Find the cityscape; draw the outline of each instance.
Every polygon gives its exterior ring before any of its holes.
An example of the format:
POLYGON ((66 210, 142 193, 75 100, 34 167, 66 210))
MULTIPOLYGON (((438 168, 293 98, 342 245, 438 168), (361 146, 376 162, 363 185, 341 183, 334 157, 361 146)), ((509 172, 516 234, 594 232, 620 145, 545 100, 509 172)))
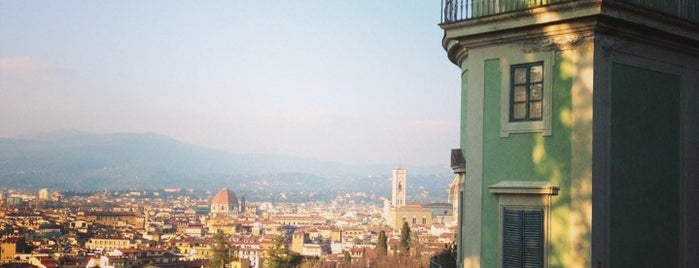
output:
POLYGON ((699 267, 699 0, 451 0, 429 1, 78 1, 0 0, 0 268, 522 268, 699 267))
POLYGON ((449 185, 449 198, 440 203, 413 203, 407 201, 408 172, 405 168, 393 169, 390 179, 392 194, 381 202, 354 202, 365 193, 359 192, 339 195, 329 202, 314 201, 295 203, 248 201, 245 196, 238 197, 233 189, 224 188, 216 192, 198 191, 191 189, 169 188, 155 190, 99 191, 84 193, 52 191, 45 188, 32 192, 4 188, 2 195, 0 226, 2 236, 0 261, 7 267, 93 267, 112 268, 135 267, 232 267, 249 268, 298 266, 303 267, 427 267, 430 257, 439 253, 453 254, 456 224, 458 180, 449 185), (407 244, 403 243, 405 233, 409 233, 407 244))

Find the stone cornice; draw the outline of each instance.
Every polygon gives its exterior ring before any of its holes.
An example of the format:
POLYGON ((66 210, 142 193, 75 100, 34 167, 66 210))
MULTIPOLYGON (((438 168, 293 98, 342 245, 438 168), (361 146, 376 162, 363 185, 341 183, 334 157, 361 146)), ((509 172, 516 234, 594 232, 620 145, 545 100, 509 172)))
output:
POLYGON ((457 40, 449 40, 449 42, 444 45, 445 49, 447 52, 449 58, 452 62, 458 66, 461 66, 464 61, 468 58, 468 48, 457 40))
POLYGON ((563 49, 570 46, 563 43, 567 40, 576 42, 588 37, 590 35, 580 35, 579 31, 589 31, 590 28, 579 23, 569 24, 563 27, 561 21, 568 23, 573 19, 586 18, 600 13, 601 1, 574 1, 560 4, 547 6, 521 11, 505 13, 452 23, 439 25, 446 31, 443 40, 443 46, 447 52, 448 58, 455 64, 460 66, 468 56, 469 49, 485 46, 504 44, 534 45, 534 47, 523 49, 534 51, 554 49, 563 49))
POLYGON ((502 181, 496 184, 488 186, 491 193, 496 194, 518 194, 522 195, 526 194, 547 195, 558 195, 559 187, 556 186, 548 182, 542 181, 502 181))
POLYGON ((524 53, 531 52, 571 49, 586 39, 594 38, 596 33, 603 33, 609 36, 615 36, 626 40, 642 42, 684 52, 690 55, 699 55, 699 25, 690 21, 681 19, 643 8, 616 1, 574 1, 521 11, 505 13, 440 25, 445 31, 442 43, 450 60, 459 67, 468 56, 468 51, 475 48, 495 45, 512 44, 522 47, 524 53))
MULTIPOLYGON (((695 29, 691 29, 682 27, 674 27, 670 25, 662 25, 665 27, 656 27, 651 23, 636 23, 616 17, 603 15, 597 18, 595 30, 596 33, 602 33, 609 37, 613 37, 620 40, 644 43, 695 56, 699 56, 699 25, 694 25, 695 29)), ((614 44, 607 47, 614 48, 614 44)), ((620 44, 617 48, 624 48, 620 44)))

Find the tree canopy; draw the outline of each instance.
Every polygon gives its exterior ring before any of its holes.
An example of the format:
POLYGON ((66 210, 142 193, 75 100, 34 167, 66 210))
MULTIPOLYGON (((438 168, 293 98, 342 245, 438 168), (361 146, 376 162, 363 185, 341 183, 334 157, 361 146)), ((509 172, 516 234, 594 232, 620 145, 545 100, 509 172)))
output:
POLYGON ((290 254, 284 242, 284 236, 276 236, 274 239, 274 244, 265 251, 267 257, 265 260, 265 267, 284 268, 290 267, 294 267, 300 264, 302 260, 301 256, 295 255, 290 254))
POLYGON ((213 256, 208 262, 208 267, 227 267, 230 262, 231 262, 232 258, 231 250, 230 246, 226 240, 226 238, 221 230, 220 230, 214 235, 213 256))
POLYGON ((387 237, 385 231, 382 230, 378 235, 377 248, 377 252, 378 256, 385 256, 387 253, 387 237))
POLYGON ((411 246, 411 230, 407 222, 404 222, 402 228, 401 227, 400 246, 401 254, 409 254, 411 246))

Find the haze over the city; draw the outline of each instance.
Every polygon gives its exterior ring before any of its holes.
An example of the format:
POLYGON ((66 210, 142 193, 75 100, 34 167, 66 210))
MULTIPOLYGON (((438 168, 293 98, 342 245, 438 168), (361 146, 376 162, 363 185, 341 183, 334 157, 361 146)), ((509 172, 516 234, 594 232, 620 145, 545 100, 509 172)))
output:
POLYGON ((189 143, 240 153, 277 154, 356 164, 394 163, 399 164, 448 164, 449 149, 458 147, 460 70, 448 61, 439 41, 443 33, 437 25, 440 19, 439 3, 434 1, 9 1, 2 0, 0 7, 0 138, 67 129, 75 129, 92 133, 135 132, 155 132, 189 143))

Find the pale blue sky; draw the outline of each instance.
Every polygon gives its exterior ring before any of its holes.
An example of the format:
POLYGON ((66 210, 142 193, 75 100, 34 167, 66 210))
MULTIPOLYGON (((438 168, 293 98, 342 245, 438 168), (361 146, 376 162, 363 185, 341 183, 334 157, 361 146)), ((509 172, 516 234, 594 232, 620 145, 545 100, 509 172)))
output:
POLYGON ((77 129, 95 133, 128 132, 156 132, 186 142, 239 153, 281 154, 348 163, 448 164, 449 150, 458 146, 459 104, 459 69, 449 62, 441 45, 442 32, 439 28, 440 2, 436 0, 388 1, 17 1, 0 0, 0 138, 63 129, 77 129))

